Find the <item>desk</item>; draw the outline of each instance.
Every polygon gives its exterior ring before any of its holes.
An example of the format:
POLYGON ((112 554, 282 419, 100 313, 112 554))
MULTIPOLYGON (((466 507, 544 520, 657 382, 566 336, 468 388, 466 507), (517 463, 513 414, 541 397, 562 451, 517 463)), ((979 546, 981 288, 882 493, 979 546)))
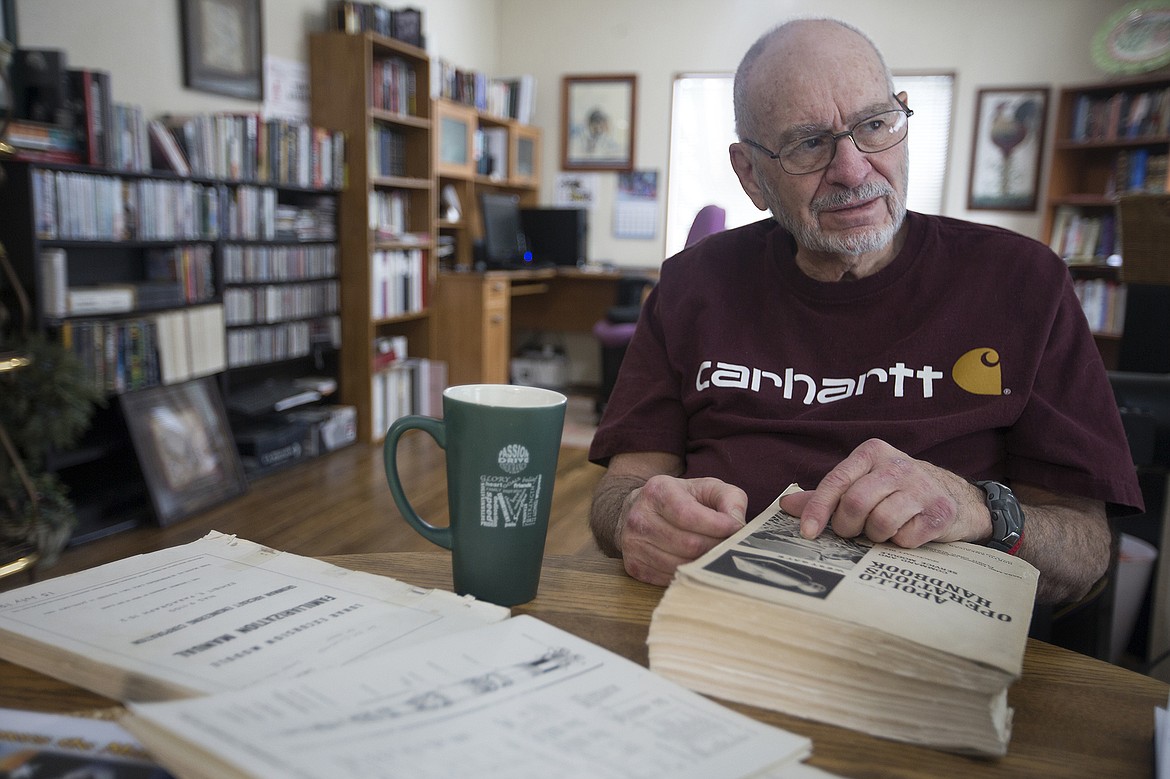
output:
MULTIPOLYGON (((1036 640, 1029 640, 1021 678, 1008 693, 1016 710, 1013 736, 1008 755, 1000 760, 968 758, 889 741, 748 706, 730 705, 745 714, 814 739, 812 764, 842 776, 923 778, 1024 776, 1099 777, 1151 777, 1154 707, 1167 704, 1167 684, 1036 640)), ((512 611, 530 614, 646 665, 646 638, 650 616, 663 591, 625 576, 619 561, 598 556, 547 556, 538 598, 512 611)), ((113 706, 113 701, 0 660, 0 706, 60 712, 113 706)), ((449 555, 442 552, 405 552, 338 556, 325 559, 342 566, 390 576, 422 586, 451 588, 449 555)))
POLYGON ((615 302, 618 281, 628 274, 617 271, 584 271, 574 268, 446 273, 440 275, 434 305, 436 358, 447 362, 449 385, 481 382, 509 383, 513 330, 588 332, 615 302))

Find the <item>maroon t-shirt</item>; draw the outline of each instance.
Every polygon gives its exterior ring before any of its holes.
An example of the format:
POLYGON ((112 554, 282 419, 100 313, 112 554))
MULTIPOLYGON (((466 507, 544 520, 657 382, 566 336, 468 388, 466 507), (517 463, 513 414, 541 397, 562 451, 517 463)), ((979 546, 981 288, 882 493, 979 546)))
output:
POLYGON ((1142 501, 1125 435, 1107 377, 1064 263, 1043 244, 1003 229, 911 212, 906 243, 897 258, 878 273, 857 281, 828 283, 811 280, 795 266, 793 239, 771 219, 721 233, 668 259, 644 309, 589 455, 601 465, 620 452, 661 451, 683 457, 686 477, 713 476, 744 488, 750 498, 749 517, 759 512, 791 481, 810 488, 865 439, 877 437, 912 455, 970 478, 1027 482, 1055 491, 1106 501, 1121 514, 1141 509, 1142 501))

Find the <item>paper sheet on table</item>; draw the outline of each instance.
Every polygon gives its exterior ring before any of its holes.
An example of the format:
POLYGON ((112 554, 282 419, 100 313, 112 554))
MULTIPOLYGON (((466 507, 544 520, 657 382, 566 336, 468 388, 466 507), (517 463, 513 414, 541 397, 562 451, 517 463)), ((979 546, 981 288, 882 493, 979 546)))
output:
POLYGON ((127 726, 172 770, 183 771, 165 759, 176 750, 174 735, 203 752, 197 764, 208 766, 207 755, 218 762, 216 775, 328 777, 344 776, 433 778, 455 776, 504 779, 591 776, 643 778, 663 776, 699 779, 752 776, 780 763, 804 759, 812 747, 808 739, 753 720, 657 676, 637 664, 531 617, 522 616, 474 630, 415 645, 378 659, 291 680, 208 697, 157 704, 133 704, 127 726))

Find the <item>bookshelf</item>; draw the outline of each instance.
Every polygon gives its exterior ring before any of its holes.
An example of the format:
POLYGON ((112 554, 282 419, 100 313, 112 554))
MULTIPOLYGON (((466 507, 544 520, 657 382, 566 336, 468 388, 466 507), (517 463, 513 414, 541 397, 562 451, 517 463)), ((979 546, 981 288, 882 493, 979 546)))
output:
POLYGON ((373 32, 349 33, 334 31, 310 35, 311 122, 341 132, 353 140, 348 149, 346 186, 340 196, 339 230, 341 290, 341 321, 340 388, 343 402, 356 407, 358 439, 367 442, 379 441, 385 432, 374 427, 374 411, 384 399, 376 396, 385 383, 375 364, 375 344, 386 339, 404 337, 409 356, 427 358, 432 354, 432 324, 429 305, 436 274, 434 229, 435 193, 431 151, 430 61, 424 49, 373 32))
POLYGON ((483 236, 479 197, 485 190, 518 195, 522 207, 539 205, 539 167, 541 134, 539 128, 455 100, 440 98, 433 103, 435 122, 434 164, 439 188, 439 208, 436 228, 444 253, 435 309, 435 354, 448 364, 449 377, 454 384, 479 382, 508 383, 511 346, 510 298, 521 291, 544 289, 539 280, 531 283, 507 272, 466 273, 476 267, 475 245, 483 236), (452 202, 458 202, 458 214, 451 213, 452 202))
POLYGON ((1107 367, 1116 367, 1125 301, 1125 288, 1122 282, 1118 198, 1125 193, 1168 191, 1167 162, 1170 157, 1170 76, 1117 79, 1062 88, 1057 101, 1056 131, 1043 219, 1043 234, 1051 247, 1066 260, 1072 273, 1107 367))
MULTIPOLYGON (((151 520, 151 502, 118 396, 124 393, 213 375, 229 407, 235 393, 275 376, 322 372, 316 360, 337 347, 263 350, 243 360, 233 348, 233 334, 243 323, 258 329, 258 319, 241 316, 235 293, 279 300, 304 297, 309 283, 337 286, 337 273, 327 259, 312 266, 303 258, 335 256, 336 189, 333 180, 309 180, 303 185, 291 179, 227 179, 153 171, 124 171, 90 166, 4 160, 7 183, 0 190, 0 207, 5 214, 0 233, 20 280, 33 300, 33 326, 58 338, 77 355, 87 376, 107 397, 80 446, 68 452, 51 452, 47 465, 68 487, 80 521, 71 541, 74 545, 151 520), (281 266, 281 281, 261 283, 246 262, 262 256, 270 267, 281 266), (283 228, 290 208, 317 226, 308 233, 283 228), (311 282, 294 269, 310 265, 318 271, 311 282)), ((263 327, 311 329, 336 316, 336 302, 314 310, 283 310, 263 327)), ((286 345, 295 339, 277 338, 286 345)))
POLYGON ((440 98, 434 101, 433 112, 435 125, 434 164, 439 190, 437 232, 449 255, 442 263, 444 268, 470 268, 474 266, 474 243, 483 236, 478 210, 478 195, 485 190, 518 194, 522 206, 536 206, 539 200, 541 133, 538 128, 452 100, 440 98), (458 203, 458 217, 453 219, 449 207, 454 202, 458 203))

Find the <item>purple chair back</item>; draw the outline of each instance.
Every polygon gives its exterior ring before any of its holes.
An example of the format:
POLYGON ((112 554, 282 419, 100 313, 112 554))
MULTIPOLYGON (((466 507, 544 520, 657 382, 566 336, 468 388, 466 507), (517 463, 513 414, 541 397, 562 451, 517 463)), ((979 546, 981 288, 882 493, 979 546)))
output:
POLYGON ((707 205, 700 209, 692 224, 684 246, 688 247, 709 235, 724 230, 726 226, 726 211, 721 207, 714 205, 707 205))

